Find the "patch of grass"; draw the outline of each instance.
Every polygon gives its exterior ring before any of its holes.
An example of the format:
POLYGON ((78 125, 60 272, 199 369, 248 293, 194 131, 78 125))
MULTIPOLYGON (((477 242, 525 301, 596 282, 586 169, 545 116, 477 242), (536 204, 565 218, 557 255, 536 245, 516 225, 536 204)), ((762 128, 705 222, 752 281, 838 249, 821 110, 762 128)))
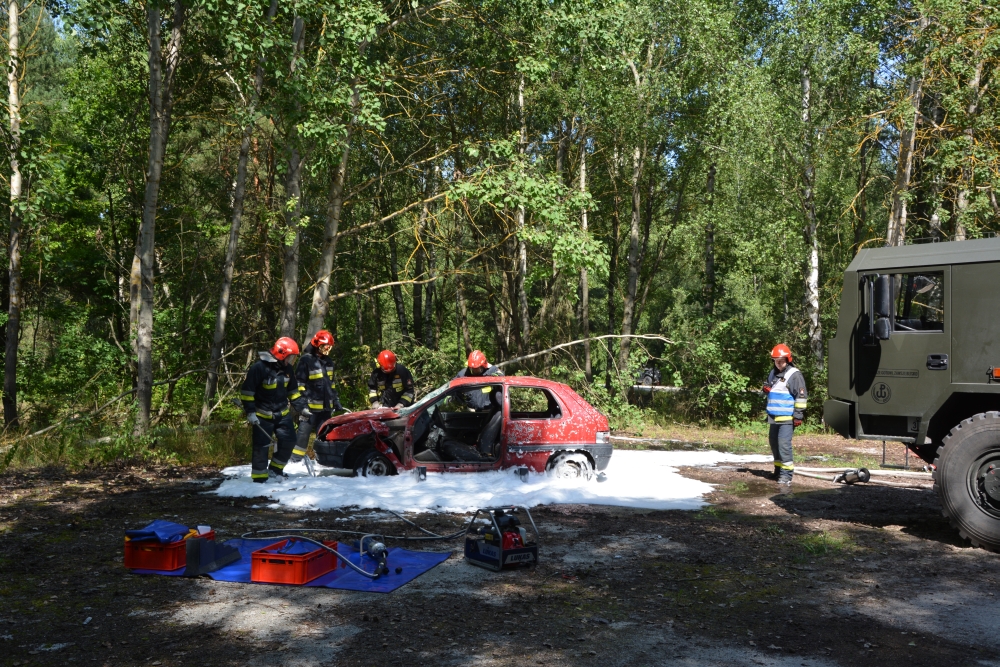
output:
POLYGON ((780 536, 785 534, 785 530, 779 526, 773 524, 769 524, 761 529, 764 534, 774 537, 780 536))
POLYGON ((746 482, 742 481, 735 481, 724 487, 724 490, 732 494, 738 494, 747 492, 749 490, 749 486, 746 482))
POLYGON ((796 538, 799 546, 807 553, 814 556, 838 555, 843 553, 853 551, 857 546, 850 537, 842 533, 833 533, 826 531, 815 533, 809 533, 796 538))

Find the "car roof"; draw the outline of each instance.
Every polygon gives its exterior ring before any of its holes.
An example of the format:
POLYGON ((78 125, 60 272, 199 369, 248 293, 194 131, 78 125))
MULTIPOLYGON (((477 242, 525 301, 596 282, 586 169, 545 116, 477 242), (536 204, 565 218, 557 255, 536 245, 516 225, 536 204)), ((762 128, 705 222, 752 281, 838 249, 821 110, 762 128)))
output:
POLYGON ((503 384, 509 386, 528 386, 559 390, 571 389, 568 385, 545 379, 532 376, 466 376, 468 377, 455 378, 451 381, 450 386, 455 387, 472 384, 503 384))
POLYGON ((1000 261, 1000 237, 960 241, 919 244, 891 247, 868 248, 860 250, 848 267, 846 271, 864 271, 929 266, 992 262, 1000 261))

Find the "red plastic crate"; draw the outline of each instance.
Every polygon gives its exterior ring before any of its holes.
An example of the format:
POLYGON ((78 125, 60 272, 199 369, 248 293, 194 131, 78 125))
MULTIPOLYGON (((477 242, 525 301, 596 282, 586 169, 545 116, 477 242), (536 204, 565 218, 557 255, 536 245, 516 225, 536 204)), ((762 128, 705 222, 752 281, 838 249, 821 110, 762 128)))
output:
POLYGON ((131 569, 140 569, 170 571, 186 567, 186 540, 190 537, 198 537, 211 540, 215 540, 215 531, 213 530, 201 535, 194 535, 190 534, 182 540, 165 544, 154 540, 146 540, 136 541, 126 539, 124 561, 125 567, 131 569))
MULTIPOLYGON (((302 554, 282 554, 276 552, 286 546, 291 541, 286 539, 253 552, 251 566, 251 581, 261 583, 301 585, 307 583, 337 568, 338 558, 328 551, 318 547, 313 551, 302 554)), ((323 541, 326 546, 336 549, 338 543, 334 541, 323 541)))

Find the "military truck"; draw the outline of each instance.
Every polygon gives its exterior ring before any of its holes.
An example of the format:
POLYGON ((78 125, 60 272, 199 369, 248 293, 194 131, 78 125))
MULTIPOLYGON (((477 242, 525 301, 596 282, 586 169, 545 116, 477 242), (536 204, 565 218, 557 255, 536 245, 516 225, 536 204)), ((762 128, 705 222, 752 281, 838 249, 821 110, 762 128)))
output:
POLYGON ((828 400, 824 407, 824 422, 846 438, 901 442, 934 468, 934 483, 946 517, 974 545, 1000 551, 1000 309, 1000 238, 862 249, 845 271, 836 338, 829 342, 828 400))

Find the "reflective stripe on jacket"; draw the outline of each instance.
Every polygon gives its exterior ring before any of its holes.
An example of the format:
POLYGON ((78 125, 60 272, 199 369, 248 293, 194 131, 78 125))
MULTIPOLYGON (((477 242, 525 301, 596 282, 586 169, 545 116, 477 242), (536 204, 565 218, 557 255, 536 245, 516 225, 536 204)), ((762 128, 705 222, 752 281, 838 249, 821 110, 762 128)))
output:
POLYGON ((340 409, 339 395, 334 386, 334 362, 330 357, 321 355, 310 343, 305 349, 296 366, 295 373, 299 388, 309 409, 313 411, 329 411, 335 408, 340 409))
POLYGON ((249 367, 240 392, 243 409, 246 414, 255 413, 260 417, 270 419, 275 412, 283 416, 289 412, 289 402, 298 409, 304 404, 290 365, 276 360, 269 352, 259 352, 260 359, 249 367))

